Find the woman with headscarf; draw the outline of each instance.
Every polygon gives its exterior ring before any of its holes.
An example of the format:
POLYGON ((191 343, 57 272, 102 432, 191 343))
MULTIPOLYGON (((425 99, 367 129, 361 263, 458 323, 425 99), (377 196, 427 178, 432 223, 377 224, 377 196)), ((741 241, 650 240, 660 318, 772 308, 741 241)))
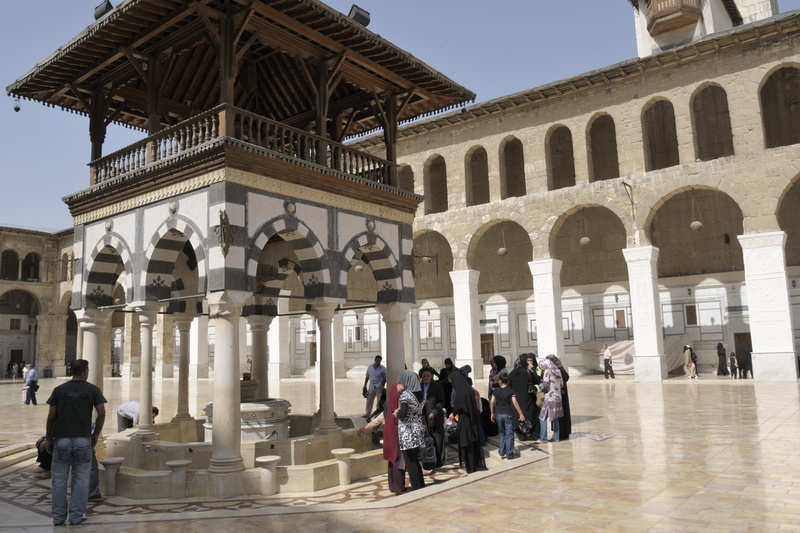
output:
POLYGON ((563 383, 561 378, 561 374, 557 366, 549 359, 546 358, 539 361, 538 366, 543 372, 541 389, 545 394, 544 401, 541 407, 539 416, 540 424, 540 433, 538 443, 548 443, 548 422, 553 423, 553 434, 552 441, 557 443, 560 439, 560 426, 559 421, 563 414, 563 409, 561 395, 561 390, 563 383))
MULTIPOLYGON (((553 354, 551 354, 546 357, 555 364, 561 374, 562 383, 561 394, 563 415, 559 422, 560 427, 559 428, 560 432, 559 436, 560 440, 568 440, 571 433, 571 412, 569 400, 567 383, 569 379, 569 375, 566 369, 563 365, 559 357, 553 354)), ((552 431, 555 431, 554 426, 552 431)))
MULTIPOLYGON (((529 372, 527 369, 527 354, 521 354, 514 363, 514 367, 509 376, 509 386, 514 392, 521 410, 526 419, 532 423, 538 423, 538 410, 535 404, 535 388, 529 372)), ((519 415, 513 412, 515 428, 518 432, 522 440, 528 440, 534 435, 522 433, 519 429, 519 415)), ((534 431, 538 434, 538 427, 534 427, 534 431)))
POLYGON ((400 375, 399 380, 404 389, 399 399, 400 404, 395 415, 399 421, 398 428, 399 443, 410 479, 411 485, 411 490, 417 490, 425 486, 419 453, 420 447, 424 445, 422 416, 424 401, 423 393, 417 374, 406 369, 400 375))
POLYGON ((426 358, 422 358, 420 362, 421 366, 420 370, 418 371, 418 375, 421 375, 422 369, 427 369, 431 371, 432 376, 439 380, 440 380, 440 373, 436 371, 433 367, 430 366, 429 362, 426 358))
POLYGON ((388 389, 387 398, 387 406, 384 414, 385 418, 383 437, 383 457, 388 463, 388 478, 389 490, 397 496, 406 492, 405 483, 405 464, 399 444, 398 426, 399 422, 396 413, 400 405, 399 400, 404 388, 400 383, 395 383, 388 389))
POLYGON ((461 371, 455 370, 449 375, 454 391, 453 411, 449 418, 458 417, 457 436, 460 466, 466 469, 467 473, 473 472, 480 468, 485 468, 485 461, 481 444, 480 421, 480 414, 476 405, 474 390, 467 379, 467 373, 462 369, 461 371))
POLYGON ((489 387, 487 396, 488 400, 492 398, 493 389, 500 386, 499 377, 500 373, 506 368, 506 359, 502 356, 493 356, 490 362, 491 368, 489 375, 489 387))
POLYGON ((441 383, 444 390, 445 398, 445 409, 448 416, 452 411, 452 404, 450 399, 453 388, 452 384, 448 378, 449 374, 455 370, 452 360, 453 359, 447 358, 444 361, 444 368, 441 369, 439 373, 439 382, 441 383))
POLYGON ((721 342, 717 344, 718 363, 718 367, 717 376, 729 376, 727 361, 727 352, 725 348, 721 342))

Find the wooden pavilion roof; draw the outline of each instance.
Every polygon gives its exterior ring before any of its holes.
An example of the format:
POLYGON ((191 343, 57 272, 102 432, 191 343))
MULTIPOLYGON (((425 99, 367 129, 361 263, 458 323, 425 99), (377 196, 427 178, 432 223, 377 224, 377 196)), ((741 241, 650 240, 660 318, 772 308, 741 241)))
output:
POLYGON ((376 96, 394 91, 405 103, 398 118, 401 123, 475 100, 474 94, 341 13, 316 0, 126 0, 61 47, 8 87, 7 94, 88 115, 89 95, 100 88, 112 95, 105 119, 147 131, 148 127, 146 74, 147 58, 158 58, 167 65, 161 91, 161 128, 177 123, 218 104, 220 91, 219 62, 211 28, 217 15, 225 12, 234 13, 240 29, 237 53, 239 69, 234 95, 236 107, 297 127, 306 128, 315 118, 315 96, 308 77, 307 63, 327 59, 338 65, 341 79, 331 95, 328 117, 348 113, 348 135, 360 134, 381 127, 370 108, 376 96))

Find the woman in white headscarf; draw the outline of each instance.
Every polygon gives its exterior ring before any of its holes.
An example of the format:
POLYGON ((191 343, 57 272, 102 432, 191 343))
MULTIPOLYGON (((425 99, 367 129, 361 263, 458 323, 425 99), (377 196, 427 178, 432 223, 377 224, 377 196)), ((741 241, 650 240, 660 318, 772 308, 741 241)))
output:
POLYGON ((398 432, 400 446, 411 484, 410 490, 417 490, 425 486, 419 454, 420 447, 424 445, 422 415, 424 398, 417 374, 406 369, 399 377, 399 381, 404 390, 400 396, 400 405, 396 412, 396 416, 399 421, 398 432))

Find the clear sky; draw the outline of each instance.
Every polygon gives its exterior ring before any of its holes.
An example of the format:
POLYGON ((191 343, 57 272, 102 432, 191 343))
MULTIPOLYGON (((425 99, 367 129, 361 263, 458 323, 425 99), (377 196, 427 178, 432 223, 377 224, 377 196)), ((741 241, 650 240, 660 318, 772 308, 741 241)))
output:
MULTIPOLYGON (((326 0, 326 4, 347 14, 353 2, 371 13, 369 28, 477 94, 477 103, 611 65, 636 56, 633 9, 627 0, 326 0)), ((72 220, 62 197, 88 187, 90 150, 88 118, 23 100, 19 114, 13 111, 14 100, 6 95, 0 99, 0 178, 4 187, 0 199, 0 225, 45 230, 61 230, 72 226, 72 220)), ((2 0, 2 18, 0 22, 0 85, 5 88, 94 21, 93 10, 102 0, 2 0)), ((109 153, 142 138, 143 134, 111 125, 103 151, 109 153)), ((779 0, 781 12, 800 9, 800 0, 779 0)))

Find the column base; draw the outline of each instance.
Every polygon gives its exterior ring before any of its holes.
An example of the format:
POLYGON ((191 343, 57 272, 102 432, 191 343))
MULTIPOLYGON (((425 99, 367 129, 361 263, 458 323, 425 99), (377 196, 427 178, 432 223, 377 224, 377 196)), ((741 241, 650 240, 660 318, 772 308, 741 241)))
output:
POLYGON ((635 382, 651 382, 662 381, 666 379, 668 374, 666 360, 665 356, 659 355, 651 355, 645 356, 636 355, 634 362, 635 382))
POLYGON ((794 352, 762 353, 757 353, 753 352, 751 355, 752 363, 752 372, 753 378, 757 381, 798 381, 798 361, 794 352))
POLYGON ((244 468, 240 458, 239 463, 241 467, 240 471, 230 472, 217 472, 212 470, 213 465, 209 466, 208 477, 208 495, 217 498, 224 499, 241 496, 244 492, 243 485, 243 478, 244 468))

